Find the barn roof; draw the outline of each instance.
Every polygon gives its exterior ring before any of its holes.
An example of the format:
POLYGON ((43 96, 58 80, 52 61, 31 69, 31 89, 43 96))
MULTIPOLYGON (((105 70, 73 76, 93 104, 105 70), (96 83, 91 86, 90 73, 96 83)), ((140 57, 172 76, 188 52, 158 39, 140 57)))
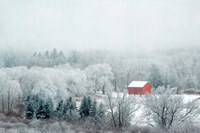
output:
POLYGON ((129 85, 128 87, 143 87, 149 82, 145 81, 132 81, 129 85))

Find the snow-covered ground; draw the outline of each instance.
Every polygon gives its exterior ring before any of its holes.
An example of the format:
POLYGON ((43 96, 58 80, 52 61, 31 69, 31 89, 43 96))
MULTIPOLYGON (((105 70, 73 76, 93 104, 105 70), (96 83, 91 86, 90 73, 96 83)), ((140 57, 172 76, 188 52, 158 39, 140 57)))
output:
MULTIPOLYGON (((145 116, 144 118, 145 113, 144 100, 146 96, 145 95, 141 96, 137 95, 130 95, 126 94, 130 97, 134 98, 133 104, 134 103, 139 105, 139 109, 136 111, 131 123, 134 125, 139 126, 137 125, 141 126, 145 126, 147 125, 147 121, 149 121, 145 116)), ((176 98, 176 96, 180 96, 183 97, 183 102, 185 103, 189 102, 193 100, 200 99, 200 95, 190 95, 184 94, 182 95, 174 95, 176 98)), ((106 96, 107 95, 103 95, 101 92, 97 92, 97 95, 96 93, 95 97, 98 102, 105 102, 106 96)), ((117 96, 121 96, 124 94, 122 93, 112 92, 112 95, 115 99, 117 96)), ((197 119, 198 121, 198 118, 197 119)))
MULTIPOLYGON (((13 133, 19 133, 23 132, 30 133, 40 133, 44 132, 48 133, 57 132, 67 132, 72 133, 79 132, 79 131, 84 133, 83 129, 79 128, 77 130, 77 127, 72 125, 68 125, 68 123, 60 123, 56 121, 49 122, 47 121, 41 121, 37 120, 31 121, 22 120, 20 121, 16 119, 18 118, 11 118, 9 119, 5 117, 5 116, 1 114, 0 117, 0 133, 8 133, 6 132, 13 133)), ((148 119, 145 117, 144 116, 145 109, 144 104, 144 100, 146 96, 130 95, 127 96, 134 98, 135 99, 133 103, 134 104, 138 104, 141 106, 140 107, 135 113, 135 115, 133 119, 132 120, 132 124, 138 126, 146 126, 147 124, 148 119)), ((176 96, 181 96, 184 98, 184 102, 186 103, 193 100, 200 98, 200 95, 173 95, 176 96)), ((93 98, 97 98, 95 99, 99 102, 105 102, 106 96, 107 95, 104 95, 100 92, 98 92, 95 96, 90 96, 93 98)), ((113 97, 122 96, 123 94, 124 93, 120 93, 112 92, 113 97)), ((82 98, 76 98, 77 104, 79 107, 82 98)), ((196 119, 199 121, 199 120, 197 117, 196 119)))
POLYGON ((188 102, 193 100, 198 99, 200 98, 200 95, 189 95, 183 94, 185 95, 180 95, 183 96, 184 100, 184 102, 188 102))

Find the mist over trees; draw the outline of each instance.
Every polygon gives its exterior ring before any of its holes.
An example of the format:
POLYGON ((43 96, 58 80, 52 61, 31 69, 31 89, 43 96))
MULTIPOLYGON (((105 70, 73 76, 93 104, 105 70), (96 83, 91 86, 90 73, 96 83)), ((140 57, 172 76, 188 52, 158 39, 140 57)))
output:
POLYGON ((200 36, 200 0, 152 0, 33 0, 0 0, 0 133, 114 133, 119 133, 124 132, 129 133, 200 133, 200 36), (135 88, 128 85, 133 81, 139 81, 137 85, 141 87, 135 88), (144 83, 149 82, 142 88, 142 83, 144 83), (150 92, 148 93, 136 93, 139 92, 150 92), (129 94, 132 92, 138 94, 129 94))
POLYGON ((9 51, 0 54, 0 64, 1 68, 5 67, 10 68, 18 66, 24 66, 28 68, 26 69, 31 69, 32 67, 51 68, 65 64, 68 64, 71 68, 79 70, 83 72, 81 75, 85 75, 87 80, 90 84, 89 88, 93 87, 95 91, 106 88, 108 86, 113 86, 115 90, 124 88, 133 80, 149 80, 155 89, 159 86, 165 86, 177 87, 180 89, 185 89, 190 88, 199 89, 200 73, 198 68, 200 67, 200 54, 199 49, 191 48, 187 50, 183 48, 178 50, 178 48, 164 51, 162 50, 156 50, 152 52, 148 52, 144 54, 131 52, 122 53, 114 51, 101 51, 95 50, 81 51, 77 51, 73 50, 66 53, 53 49, 52 51, 36 52, 31 53, 33 54, 18 53, 14 51, 9 52, 9 51))
POLYGON ((198 114, 198 108, 197 103, 191 102, 186 105, 181 97, 173 97, 175 93, 182 89, 193 89, 199 92, 200 84, 200 49, 176 49, 168 51, 163 51, 159 50, 145 54, 128 52, 124 53, 120 53, 115 51, 73 51, 65 52, 54 49, 52 51, 34 52, 32 54, 12 52, 5 52, 0 55, 0 113, 7 115, 14 114, 26 118, 27 120, 40 119, 54 119, 58 121, 65 121, 71 123, 84 123, 84 127, 89 127, 92 125, 95 129, 112 128, 121 130, 130 127, 132 119, 139 108, 138 103, 125 94, 121 96, 120 93, 117 97, 113 97, 110 93, 126 92, 128 84, 134 80, 146 80, 150 82, 155 92, 161 91, 160 96, 154 95, 147 97, 144 105, 148 113, 153 115, 148 115, 149 124, 166 130, 170 130, 176 126, 189 120, 198 114), (104 102, 100 103, 91 97, 99 94, 104 95, 104 102), (167 90, 174 90, 170 88, 175 88, 176 92, 172 93, 164 92, 167 90), (79 105, 77 105, 75 98, 82 98, 79 105), (165 108, 164 112, 161 110, 165 108))

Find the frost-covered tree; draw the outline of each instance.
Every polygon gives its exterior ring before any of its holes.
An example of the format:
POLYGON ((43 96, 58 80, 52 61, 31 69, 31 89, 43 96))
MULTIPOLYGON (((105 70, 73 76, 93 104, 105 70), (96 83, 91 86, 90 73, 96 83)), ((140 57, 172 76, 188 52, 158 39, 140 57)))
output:
POLYGON ((105 64, 96 64, 88 66, 85 70, 87 78, 89 82, 87 83, 89 83, 88 88, 90 90, 94 92, 92 93, 96 93, 96 91, 101 90, 105 95, 106 90, 112 86, 111 81, 113 80, 113 76, 112 69, 110 66, 111 65, 105 64))
POLYGON ((15 108, 18 100, 18 96, 22 94, 22 92, 20 88, 20 86, 17 80, 12 80, 5 72, 1 71, 0 72, 0 92, 1 108, 1 112, 4 113, 8 113, 13 111, 13 108, 15 108))
POLYGON ((36 114, 37 110, 38 112, 39 104, 40 100, 39 95, 34 95, 30 94, 26 96, 25 101, 25 108, 26 118, 29 119, 35 118, 36 114))
POLYGON ((55 114, 59 119, 63 119, 64 117, 64 111, 63 113, 64 107, 64 103, 63 99, 61 99, 58 104, 56 108, 55 114))
POLYGON ((93 100, 91 104, 90 115, 92 117, 96 117, 97 113, 97 103, 95 99, 94 102, 93 100))
POLYGON ((31 94, 27 96, 25 100, 25 104, 26 110, 25 110, 27 120, 28 119, 36 118, 39 119, 50 119, 48 118, 52 117, 54 109, 53 108, 53 102, 51 98, 46 99, 46 100, 42 98, 39 94, 33 95, 31 94))
POLYGON ((25 104, 26 108, 25 111, 26 115, 26 119, 32 119, 34 116, 34 108, 32 102, 31 96, 29 95, 28 95, 25 100, 25 104))
POLYGON ((82 99, 79 111, 81 118, 84 118, 89 116, 90 114, 92 103, 92 101, 90 97, 89 96, 87 97, 83 97, 83 99, 82 99))
POLYGON ((76 67, 79 65, 80 59, 81 56, 80 56, 79 52, 75 51, 71 51, 67 59, 67 63, 68 61, 70 65, 76 67))
POLYGON ((44 119, 48 116, 47 115, 45 108, 45 101, 44 100, 40 98, 39 100, 39 104, 37 109, 36 110, 36 118, 39 119, 44 119))
POLYGON ((32 69, 27 70, 29 69, 24 69, 24 72, 21 72, 24 74, 20 75, 18 76, 20 76, 18 80, 19 80, 20 86, 23 92, 23 98, 24 98, 28 95, 30 95, 35 88, 38 83, 38 82, 43 80, 43 78, 40 71, 41 69, 40 70, 37 68, 30 68, 32 69))
POLYGON ((88 95, 88 97, 84 97, 82 100, 81 105, 79 111, 81 118, 85 121, 85 125, 90 126, 92 126, 94 128, 103 128, 103 127, 105 123, 105 109, 103 104, 101 103, 98 107, 98 104, 96 100, 92 100, 88 95))
POLYGON ((106 115, 105 114, 106 112, 104 104, 100 103, 100 104, 97 110, 97 125, 99 125, 99 127, 103 127, 105 124, 106 115))
POLYGON ((131 120, 134 116, 134 113, 139 109, 139 105, 133 104, 135 103, 133 98, 129 97, 128 98, 127 92, 121 93, 123 94, 118 93, 117 97, 113 96, 112 93, 107 93, 107 97, 105 102, 106 104, 106 106, 109 112, 107 114, 107 120, 110 125, 116 128, 120 129, 124 127, 129 127, 131 124, 131 120))
POLYGON ((53 116, 54 106, 53 102, 51 98, 48 98, 46 101, 45 106, 46 118, 51 118, 53 116))
POLYGON ((78 113, 77 107, 76 106, 76 102, 71 98, 73 97, 69 97, 64 105, 64 109, 63 112, 64 110, 65 119, 70 122, 73 122, 77 120, 79 116, 78 113))
POLYGON ((85 74, 82 70, 78 69, 72 69, 74 70, 63 71, 66 73, 66 77, 67 89, 72 95, 80 97, 80 96, 84 96, 87 92, 86 87, 87 79, 85 74))
POLYGON ((90 112, 90 117, 89 119, 92 126, 96 128, 103 128, 105 124, 105 109, 103 104, 102 103, 98 106, 97 102, 96 101, 95 99, 92 103, 91 109, 90 112))
POLYGON ((175 128, 180 126, 182 124, 187 121, 191 121, 191 125, 194 120, 193 118, 198 115, 199 111, 199 109, 198 100, 194 100, 190 102, 185 103, 183 100, 183 97, 180 95, 174 95, 176 91, 176 89, 167 89, 163 87, 161 88, 160 88, 154 93, 158 93, 156 94, 147 96, 145 102, 145 106, 147 110, 147 114, 146 115, 149 120, 149 124, 153 126, 158 126, 159 127, 167 130, 171 128, 175 128))
POLYGON ((162 78, 159 68, 155 65, 152 65, 150 69, 149 82, 150 80, 151 85, 155 88, 159 87, 157 86, 162 86, 163 85, 162 78))
POLYGON ((45 51, 44 53, 40 52, 37 55, 37 52, 34 53, 32 57, 30 57, 29 61, 28 59, 29 65, 26 66, 30 67, 34 66, 49 67, 54 67, 54 66, 66 63, 66 58, 63 52, 62 51, 58 52, 54 47, 53 51, 45 51))

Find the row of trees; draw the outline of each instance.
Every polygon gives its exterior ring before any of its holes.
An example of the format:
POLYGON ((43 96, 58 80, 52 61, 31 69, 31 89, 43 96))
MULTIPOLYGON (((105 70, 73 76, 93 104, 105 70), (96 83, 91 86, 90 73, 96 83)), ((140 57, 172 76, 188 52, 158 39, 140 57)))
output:
MULTIPOLYGON (((200 53, 198 48, 194 49, 180 49, 161 51, 154 51, 150 53, 146 52, 141 54, 129 52, 123 53, 114 52, 110 51, 100 51, 96 50, 90 51, 71 51, 66 54, 65 55, 62 51, 58 52, 55 48, 53 51, 47 51, 43 53, 39 52, 35 52, 32 56, 32 54, 23 53, 19 54, 19 52, 13 51, 12 52, 8 51, 0 54, 0 67, 26 66, 29 68, 34 66, 45 67, 54 67, 57 65, 66 64, 70 64, 72 67, 81 69, 81 70, 85 69, 91 65, 96 64, 103 64, 105 63, 110 65, 113 75, 112 80, 112 84, 115 90, 119 88, 123 88, 129 84, 133 80, 149 80, 156 89, 160 84, 165 86, 169 85, 172 87, 178 87, 182 89, 193 88, 197 89, 200 88, 200 74, 199 70, 200 64, 200 53)), ((95 77, 91 77, 92 80, 95 80, 95 77)))
POLYGON ((43 53, 41 52, 35 52, 32 54, 27 53, 23 53, 23 51, 19 52, 20 51, 5 51, 2 53, 0 53, 0 66, 3 67, 7 67, 22 66, 33 67, 31 66, 49 67, 54 67, 55 65, 64 64, 67 62, 67 59, 63 52, 61 51, 58 52, 56 49, 51 50, 53 51, 47 51, 43 53))
POLYGON ((37 94, 38 95, 30 95, 26 97, 25 104, 25 111, 26 119, 56 119, 56 117, 58 121, 62 121, 64 120, 70 123, 74 123, 80 121, 85 121, 85 123, 89 125, 94 127, 101 128, 104 126, 105 122, 105 108, 103 104, 101 102, 100 104, 95 101, 97 100, 92 100, 89 96, 87 97, 83 97, 82 101, 81 102, 80 108, 77 107, 76 103, 71 96, 69 98, 65 100, 61 99, 58 103, 59 104, 54 104, 51 98, 44 100, 41 96, 37 94), (57 105, 56 107, 54 106, 57 105))
POLYGON ((107 64, 95 64, 90 66, 83 70, 66 65, 57 66, 54 68, 49 68, 33 67, 29 69, 26 67, 22 67, 4 68, 0 69, 0 93, 1 97, 0 98, 1 102, 0 107, 0 111, 4 113, 5 112, 13 111, 16 106, 20 103, 30 94, 38 94, 38 93, 42 95, 42 97, 46 98, 50 97, 54 102, 58 102, 59 99, 67 96, 75 96, 80 97, 89 94, 94 94, 98 91, 102 91, 105 92, 105 90, 112 89, 112 84, 111 84, 113 76, 111 71, 111 67, 107 64))
POLYGON ((53 99, 49 98, 46 100, 42 99, 41 96, 37 95, 28 95, 25 100, 26 116, 27 119, 31 119, 35 117, 38 119, 42 118, 46 119, 50 119, 48 118, 52 117, 54 109, 54 105, 52 100, 53 99))
POLYGON ((199 103, 200 103, 199 98, 195 99, 191 99, 189 100, 185 98, 181 95, 176 95, 177 90, 174 88, 168 89, 170 88, 161 87, 155 91, 155 94, 147 95, 140 98, 136 96, 132 97, 133 96, 128 96, 126 92, 124 93, 117 93, 117 95, 113 95, 113 93, 107 93, 107 96, 105 100, 106 106, 108 112, 106 117, 108 121, 107 125, 119 129, 130 127, 132 125, 139 123, 138 127, 139 126, 144 125, 148 127, 149 126, 156 129, 158 128, 164 131, 161 132, 177 132, 182 131, 190 127, 195 127, 195 125, 199 123, 200 110, 199 103))
POLYGON ((103 98, 104 104, 100 104, 93 100, 89 97, 83 97, 82 101, 79 107, 77 107, 75 102, 72 97, 65 99, 55 100, 50 94, 47 98, 40 90, 40 93, 36 93, 32 91, 26 95, 24 104, 24 100, 20 100, 22 93, 17 93, 21 95, 17 95, 8 91, 4 96, 3 94, 1 108, 2 113, 6 113, 8 111, 16 111, 17 109, 16 103, 25 105, 25 114, 27 119, 37 118, 38 119, 46 119, 57 118, 57 120, 65 120, 69 122, 80 122, 84 121, 87 126, 91 126, 99 128, 105 126, 120 129, 128 127, 132 125, 134 116, 138 115, 137 112, 139 108, 143 108, 142 113, 144 114, 139 118, 145 123, 147 123, 153 127, 158 127, 165 130, 180 129, 186 122, 190 122, 190 125, 196 121, 196 119, 200 112, 199 107, 199 98, 192 101, 185 101, 181 95, 175 95, 177 90, 163 87, 157 89, 154 95, 144 96, 145 100, 143 102, 141 98, 136 99, 127 95, 127 93, 111 93, 111 91, 106 91, 106 97, 103 98), (139 106, 142 105, 142 107, 139 106))

